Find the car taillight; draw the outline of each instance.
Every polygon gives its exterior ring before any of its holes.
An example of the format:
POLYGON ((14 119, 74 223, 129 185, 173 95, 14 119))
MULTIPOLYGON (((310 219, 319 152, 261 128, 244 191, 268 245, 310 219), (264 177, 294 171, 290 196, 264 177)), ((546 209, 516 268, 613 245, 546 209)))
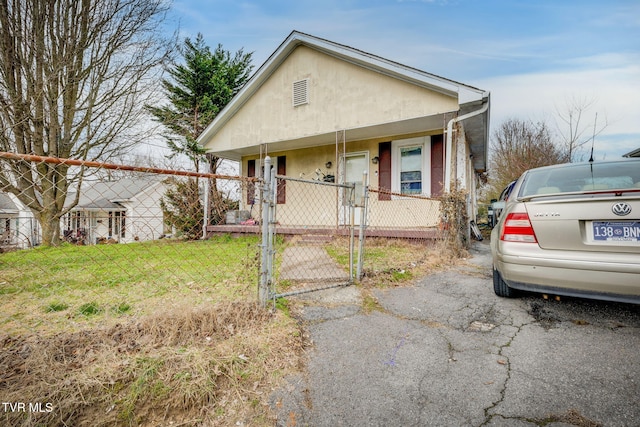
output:
POLYGON ((512 212, 508 214, 504 221, 501 234, 500 239, 504 241, 530 243, 538 243, 532 226, 527 213, 512 212))

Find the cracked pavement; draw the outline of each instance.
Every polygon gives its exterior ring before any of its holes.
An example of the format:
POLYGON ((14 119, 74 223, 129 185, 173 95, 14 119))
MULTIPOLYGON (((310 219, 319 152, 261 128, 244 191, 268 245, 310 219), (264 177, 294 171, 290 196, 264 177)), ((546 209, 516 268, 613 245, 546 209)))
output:
POLYGON ((313 296, 322 299, 306 303, 302 315, 312 345, 308 348, 307 369, 303 374, 287 378, 284 386, 272 394, 272 405, 278 416, 278 426, 590 426, 638 426, 640 422, 640 306, 573 299, 545 300, 539 295, 529 295, 514 299, 502 299, 493 294, 491 275, 491 258, 488 244, 476 243, 471 252, 473 256, 465 266, 426 276, 410 287, 380 289, 372 291, 382 310, 364 313, 358 287, 342 288, 313 296))

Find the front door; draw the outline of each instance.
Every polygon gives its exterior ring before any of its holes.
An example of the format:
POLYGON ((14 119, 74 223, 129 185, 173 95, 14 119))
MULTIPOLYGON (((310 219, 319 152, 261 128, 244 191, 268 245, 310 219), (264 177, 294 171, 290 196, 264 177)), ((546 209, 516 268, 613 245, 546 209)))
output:
MULTIPOLYGON (((355 153, 346 153, 344 159, 344 164, 342 180, 342 184, 355 184, 355 192, 354 196, 355 206, 355 224, 360 225, 361 211, 363 204, 362 196, 363 188, 363 174, 367 172, 367 183, 368 185, 369 165, 369 152, 357 152, 355 153)), ((350 196, 349 191, 343 191, 342 204, 346 208, 349 204, 348 196, 350 196)), ((343 213, 344 211, 342 224, 349 224, 349 219, 346 215, 347 209, 342 209, 343 213)))

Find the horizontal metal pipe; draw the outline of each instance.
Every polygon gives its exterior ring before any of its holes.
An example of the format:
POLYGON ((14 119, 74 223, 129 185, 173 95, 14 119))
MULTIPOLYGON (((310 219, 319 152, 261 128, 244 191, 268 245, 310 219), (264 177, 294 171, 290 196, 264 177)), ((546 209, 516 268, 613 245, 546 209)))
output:
POLYGON ((286 176, 280 175, 276 175, 276 179, 283 179, 288 181, 301 182, 307 184, 314 184, 318 185, 331 186, 335 187, 352 189, 355 188, 355 184, 341 184, 329 182, 312 180, 308 180, 300 178, 294 178, 286 176))
POLYGON ((236 180, 257 181, 257 178, 249 177, 243 177, 205 173, 165 169, 149 167, 143 167, 122 165, 83 160, 52 157, 4 152, 0 152, 0 158, 15 160, 21 160, 33 162, 56 164, 62 164, 74 166, 80 166, 100 168, 115 170, 120 170, 140 172, 182 176, 210 178, 236 180))
POLYGON ((276 299, 284 297, 298 295, 318 291, 339 287, 344 287, 349 286, 354 283, 350 280, 349 282, 345 282, 339 283, 329 284, 317 287, 309 288, 303 288, 298 290, 274 294, 272 297, 276 299))

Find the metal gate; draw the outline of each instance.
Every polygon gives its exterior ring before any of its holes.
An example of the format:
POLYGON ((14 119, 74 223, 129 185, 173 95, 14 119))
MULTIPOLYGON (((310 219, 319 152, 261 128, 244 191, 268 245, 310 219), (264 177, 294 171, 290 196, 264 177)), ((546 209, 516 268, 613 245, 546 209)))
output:
POLYGON ((336 183, 319 174, 317 180, 306 180, 277 175, 272 167, 270 158, 266 156, 261 192, 262 216, 261 272, 259 291, 259 298, 262 304, 278 298, 353 284, 354 280, 360 277, 366 213, 367 185, 358 186, 354 183, 336 183), (356 209, 362 218, 355 219, 356 209), (355 195, 357 186, 362 193, 355 195))

